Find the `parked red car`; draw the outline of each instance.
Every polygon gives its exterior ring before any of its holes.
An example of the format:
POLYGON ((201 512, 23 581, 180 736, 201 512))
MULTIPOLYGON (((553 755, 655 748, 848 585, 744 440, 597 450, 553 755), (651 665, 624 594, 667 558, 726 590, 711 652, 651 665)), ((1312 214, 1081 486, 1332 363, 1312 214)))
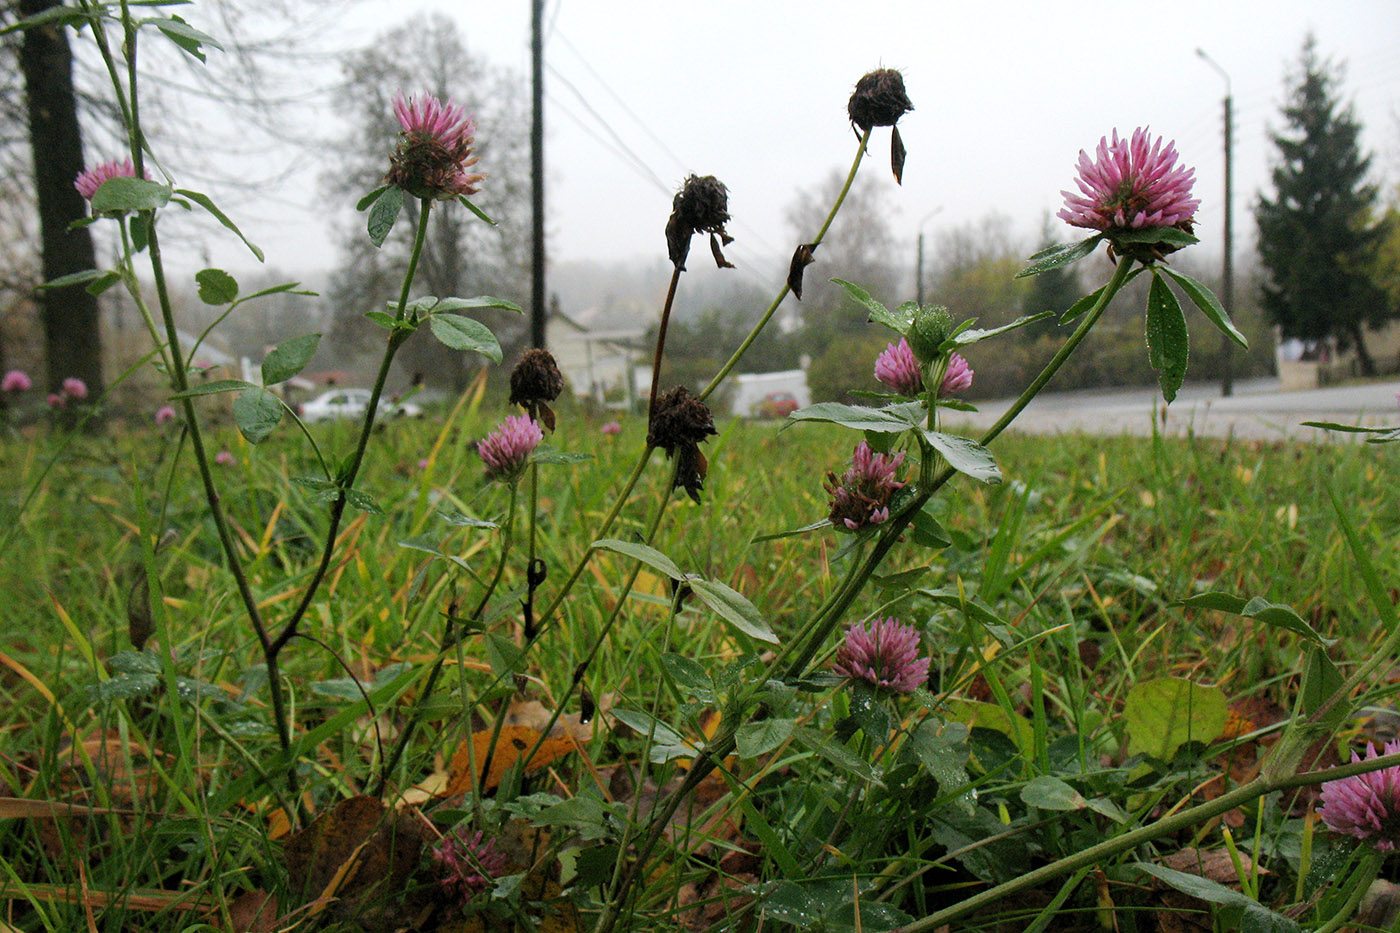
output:
POLYGON ((791 392, 774 392, 768 394, 756 407, 756 412, 759 417, 777 419, 785 418, 798 409, 799 405, 797 400, 791 392))

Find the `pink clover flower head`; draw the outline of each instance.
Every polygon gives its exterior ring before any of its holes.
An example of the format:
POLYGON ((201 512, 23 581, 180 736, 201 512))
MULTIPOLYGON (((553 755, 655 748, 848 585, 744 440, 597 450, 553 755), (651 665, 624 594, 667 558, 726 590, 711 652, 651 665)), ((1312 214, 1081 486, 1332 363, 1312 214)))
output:
POLYGON ((154 418, 156 425, 165 425, 175 420, 176 416, 176 411, 171 405, 164 405, 155 412, 154 418))
POLYGON ((838 650, 833 669, 838 674, 854 680, 864 680, 878 688, 902 694, 912 693, 927 681, 931 658, 918 656, 921 645, 918 631, 891 618, 877 618, 867 626, 853 623, 847 630, 845 641, 838 650))
POLYGON ((215 456, 214 460, 216 464, 223 466, 231 466, 236 462, 233 454, 226 449, 219 451, 215 456))
POLYGON ((393 108, 402 130, 399 144, 391 159, 391 167, 386 177, 387 183, 407 191, 414 196, 445 200, 476 193, 486 174, 467 171, 479 160, 473 153, 475 128, 474 118, 466 115, 462 107, 449 99, 444 102, 429 94, 420 98, 406 97, 400 92, 394 99, 393 108))
POLYGON ((615 420, 603 424, 600 429, 601 433, 606 436, 615 436, 621 433, 621 423, 615 420))
POLYGON ((502 425, 478 443, 478 451, 486 466, 487 479, 513 480, 519 477, 528 461, 529 455, 543 439, 543 430, 527 415, 514 415, 506 417, 502 425))
MULTIPOLYGON (((1323 783, 1320 795, 1321 805, 1318 814, 1326 826, 1335 832, 1351 835, 1368 842, 1380 851, 1395 851, 1400 840, 1400 765, 1323 783)), ((1353 752, 1351 761, 1373 760, 1380 755, 1369 741, 1365 758, 1353 752)), ((1400 739, 1385 743, 1383 753, 1387 755, 1400 752, 1400 739)))
POLYGON ((831 522, 839 529, 854 531, 882 523, 889 518, 888 506, 893 494, 906 484, 894 478, 905 457, 904 451, 891 456, 872 452, 867 443, 862 441, 854 449, 851 467, 838 479, 833 472, 828 472, 824 488, 832 497, 829 515, 831 522))
POLYGON ((0 382, 0 391, 8 393, 26 391, 32 388, 32 381, 26 372, 15 369, 6 372, 0 382))
POLYGON ((955 394, 970 388, 973 382, 974 371, 967 362, 960 354, 953 352, 950 356, 940 388, 940 395, 944 396, 955 394))
POLYGON ((82 380, 75 377, 69 377, 62 380, 62 389, 64 394, 72 398, 80 400, 86 399, 88 395, 88 388, 82 380))
MULTIPOLYGON (((1130 139, 1120 139, 1115 128, 1111 138, 1101 138, 1093 160, 1084 150, 1080 151, 1076 183, 1080 193, 1062 191, 1066 205, 1056 215, 1070 225, 1098 230, 1108 234, 1111 242, 1114 233, 1157 228, 1174 227, 1190 233, 1200 201, 1191 196, 1195 170, 1178 164, 1174 143, 1150 135, 1146 128, 1137 128, 1130 139)), ((1166 244, 1143 244, 1157 249, 1159 253, 1172 251, 1166 244)))
POLYGON ((50 393, 46 399, 48 406, 52 409, 61 409, 66 407, 67 401, 67 397, 61 393, 50 393))
POLYGON ((506 867, 506 857, 495 848, 494 840, 483 841, 483 834, 479 831, 468 835, 462 825, 444 836, 442 842, 431 850, 430 856, 438 876, 438 883, 448 895, 465 905, 476 895, 489 888, 494 877, 503 873, 506 867))
POLYGON ((897 344, 891 344, 877 357, 874 368, 875 378, 901 396, 916 397, 922 394, 924 389, 920 365, 906 339, 902 337, 897 344))
POLYGON ((112 160, 81 172, 74 181, 74 186, 86 201, 90 202, 98 189, 106 181, 115 177, 135 177, 135 168, 130 159, 122 161, 112 160))

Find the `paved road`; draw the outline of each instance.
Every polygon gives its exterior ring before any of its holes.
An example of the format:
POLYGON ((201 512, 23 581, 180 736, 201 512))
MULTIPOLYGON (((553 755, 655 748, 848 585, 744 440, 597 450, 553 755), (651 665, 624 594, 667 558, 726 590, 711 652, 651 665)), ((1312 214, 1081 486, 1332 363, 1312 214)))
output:
MULTIPOLYGON (((1218 384, 1186 385, 1166 411, 1161 430, 1176 437, 1191 432, 1202 435, 1270 440, 1319 440, 1340 436, 1301 425, 1302 421, 1320 421, 1377 426, 1400 426, 1400 380, 1321 389, 1282 392, 1276 379, 1237 381, 1232 397, 1220 397, 1218 384)), ((1151 434, 1153 417, 1164 418, 1163 403, 1157 387, 1042 393, 1018 418, 1011 429, 1032 433, 1086 432, 1108 434, 1151 434)), ((984 430, 1006 411, 1012 399, 981 403, 977 413, 948 412, 943 423, 954 430, 984 430)))

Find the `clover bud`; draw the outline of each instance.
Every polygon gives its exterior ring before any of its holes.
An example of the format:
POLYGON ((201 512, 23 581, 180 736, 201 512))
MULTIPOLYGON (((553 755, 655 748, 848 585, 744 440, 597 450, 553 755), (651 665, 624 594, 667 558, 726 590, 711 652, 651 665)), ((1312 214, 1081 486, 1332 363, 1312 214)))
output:
POLYGON ((941 344, 952 334, 954 323, 949 310, 940 306, 921 307, 916 313, 906 337, 909 346, 921 363, 928 364, 939 356, 941 344))

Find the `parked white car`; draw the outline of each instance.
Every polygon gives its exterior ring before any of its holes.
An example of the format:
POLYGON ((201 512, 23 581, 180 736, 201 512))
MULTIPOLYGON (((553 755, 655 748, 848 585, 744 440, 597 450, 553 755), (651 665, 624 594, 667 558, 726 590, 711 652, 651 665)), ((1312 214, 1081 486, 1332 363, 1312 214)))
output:
MULTIPOLYGON (((372 394, 369 389, 348 388, 329 391, 301 405, 300 416, 305 423, 316 423, 320 421, 362 418, 368 407, 372 394)), ((380 398, 378 415, 392 417, 421 417, 424 413, 421 407, 411 402, 395 403, 388 399, 380 398)))

